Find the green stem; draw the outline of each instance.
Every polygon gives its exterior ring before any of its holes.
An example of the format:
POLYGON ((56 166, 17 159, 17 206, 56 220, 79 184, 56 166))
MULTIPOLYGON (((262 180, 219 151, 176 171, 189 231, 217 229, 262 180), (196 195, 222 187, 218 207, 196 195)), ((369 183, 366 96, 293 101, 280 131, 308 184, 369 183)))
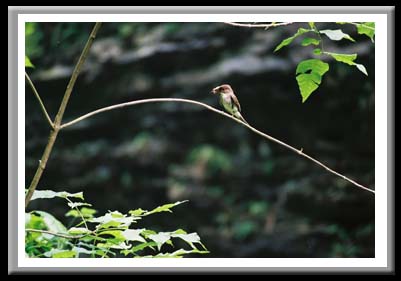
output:
POLYGON ((60 129, 60 125, 67 105, 70 97, 78 76, 84 63, 86 59, 93 42, 100 27, 102 23, 96 23, 89 37, 78 61, 75 67, 69 82, 57 114, 53 123, 52 129, 50 133, 48 142, 45 149, 34 176, 28 189, 28 191, 25 197, 25 209, 28 206, 32 196, 46 167, 46 165, 60 129))
MULTIPOLYGON (((89 230, 85 219, 84 218, 83 214, 82 214, 77 206, 74 207, 80 216, 84 224, 86 229, 89 230)), ((65 198, 69 203, 73 204, 73 202, 69 199, 67 197, 65 198)))
POLYGON ((313 28, 314 32, 317 33, 318 36, 320 40, 319 40, 320 42, 321 52, 324 53, 324 49, 323 40, 321 36, 320 31, 317 29, 316 24, 315 24, 313 28))
POLYGON ((54 232, 46 230, 30 229, 25 229, 26 232, 35 232, 40 233, 47 234, 64 238, 69 239, 79 239, 84 237, 90 234, 76 235, 70 235, 59 233, 54 232))

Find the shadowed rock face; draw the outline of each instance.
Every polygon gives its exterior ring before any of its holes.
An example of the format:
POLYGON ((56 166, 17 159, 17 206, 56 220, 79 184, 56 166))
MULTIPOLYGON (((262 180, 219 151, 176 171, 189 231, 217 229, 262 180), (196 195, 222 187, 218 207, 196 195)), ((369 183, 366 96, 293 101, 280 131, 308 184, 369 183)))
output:
MULTIPOLYGON (((177 207, 173 214, 160 214, 138 226, 172 230, 180 228, 198 232, 202 240, 211 252, 207 257, 374 257, 374 196, 356 188, 293 153, 263 139, 228 119, 193 105, 168 103, 140 105, 102 114, 70 127, 60 134, 38 189, 84 191, 86 199, 102 212, 109 210, 147 209, 173 201, 189 199, 189 203, 177 207)), ((296 65, 301 60, 311 58, 311 47, 301 47, 298 41, 274 54, 273 49, 285 38, 292 35, 300 25, 293 25, 266 31, 209 23, 136 24, 131 30, 128 24, 108 24, 104 25, 95 42, 72 96, 65 115, 66 121, 100 107, 132 100, 157 97, 176 97, 193 99, 219 107, 217 98, 209 93, 213 87, 226 83, 231 85, 240 101, 244 118, 255 127, 309 153, 329 166, 366 185, 374 188, 374 53, 373 44, 349 30, 359 43, 334 44, 326 39, 324 48, 334 52, 349 53, 358 52, 358 62, 365 65, 369 73, 368 78, 352 67, 330 61, 330 71, 324 76, 322 86, 302 105, 295 78, 296 65)), ((54 116, 84 39, 73 44, 64 51, 50 46, 54 30, 42 23, 44 54, 36 59, 32 77, 50 113, 54 116)), ((27 87, 26 104, 26 185, 30 182, 47 139, 48 129, 36 101, 27 87)), ((52 211, 62 220, 66 209, 38 200, 31 203, 30 208, 52 211)), ((87 25, 77 25, 83 34, 87 25)))

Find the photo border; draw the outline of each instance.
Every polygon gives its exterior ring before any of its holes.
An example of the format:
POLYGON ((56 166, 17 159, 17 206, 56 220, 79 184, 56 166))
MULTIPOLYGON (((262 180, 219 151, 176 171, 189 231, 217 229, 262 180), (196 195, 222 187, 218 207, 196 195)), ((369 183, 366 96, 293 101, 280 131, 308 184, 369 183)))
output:
POLYGON ((391 273, 394 269, 394 142, 394 57, 394 15, 395 7, 9 7, 8 14, 8 42, 9 46, 8 55, 9 74, 8 79, 8 206, 9 219, 8 224, 8 274, 25 274, 39 272, 71 273, 76 272, 101 272, 162 273, 190 272, 194 273, 231 272, 266 273, 281 272, 285 273, 308 272, 374 272, 391 273), (173 14, 201 14, 205 13, 212 14, 278 14, 282 13, 305 14, 386 14, 387 18, 387 158, 387 182, 388 186, 387 193, 387 234, 388 238, 387 249, 387 267, 340 267, 336 268, 330 267, 267 267, 263 268, 241 267, 234 268, 230 267, 169 267, 148 267, 138 268, 108 267, 104 268, 92 267, 72 267, 68 268, 40 267, 33 268, 27 267, 18 267, 17 222, 18 206, 17 201, 18 141, 18 112, 17 108, 18 92, 17 82, 18 72, 17 63, 18 59, 17 44, 18 14, 56 14, 64 14, 70 13, 79 14, 128 14, 143 14, 148 13, 173 14))

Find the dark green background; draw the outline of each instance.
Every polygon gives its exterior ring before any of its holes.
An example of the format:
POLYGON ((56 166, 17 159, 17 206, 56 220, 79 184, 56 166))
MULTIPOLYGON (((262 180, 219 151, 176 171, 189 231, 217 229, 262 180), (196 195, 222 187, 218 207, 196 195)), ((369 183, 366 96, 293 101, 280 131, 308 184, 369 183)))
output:
MULTIPOLYGON (((65 190, 71 192, 83 191, 86 200, 102 213, 108 210, 126 211, 137 208, 150 209, 162 204, 189 199, 188 203, 176 207, 173 214, 164 213, 151 216, 138 225, 161 231, 172 231, 179 228, 198 233, 211 253, 199 257, 374 257, 374 195, 357 188, 294 153, 264 139, 231 120, 196 106, 176 103, 146 104, 104 113, 61 131, 38 189, 65 190)), ((217 97, 209 94, 211 88, 224 83, 231 84, 241 103, 243 115, 251 125, 310 154, 334 169, 372 188, 374 184, 374 45, 367 37, 357 34, 354 26, 317 23, 318 28, 341 28, 358 41, 333 42, 324 37, 326 50, 341 53, 358 53, 357 62, 365 65, 369 74, 368 78, 353 67, 324 58, 330 65, 330 69, 323 79, 322 86, 302 105, 295 77, 296 66, 301 60, 312 58, 312 47, 301 47, 298 40, 274 54, 274 47, 306 23, 300 23, 268 30, 234 27, 219 23, 103 23, 74 90, 64 117, 67 121, 101 107, 133 100, 158 97, 171 97, 192 99, 218 107, 217 97)), ((27 25, 27 52, 36 68, 28 71, 50 113, 54 117, 75 64, 93 25, 89 23, 36 23, 27 25)), ((47 140, 49 129, 31 90, 27 84, 26 93, 26 186, 30 183, 47 140)), ((56 200, 34 200, 28 208, 48 211, 67 224, 65 203, 56 200)))

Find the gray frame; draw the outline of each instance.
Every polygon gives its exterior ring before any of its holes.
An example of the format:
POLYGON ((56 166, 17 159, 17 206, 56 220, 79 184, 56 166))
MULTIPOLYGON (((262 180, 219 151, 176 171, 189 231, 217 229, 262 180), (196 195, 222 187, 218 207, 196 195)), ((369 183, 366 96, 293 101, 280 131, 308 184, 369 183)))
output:
POLYGON ((343 272, 371 272, 391 274, 395 272, 394 257, 394 160, 394 57, 394 20, 395 6, 370 7, 255 7, 138 7, 19 7, 8 7, 8 136, 8 257, 8 274, 22 274, 46 272, 51 273, 98 272, 163 273, 175 273, 179 272, 196 273, 231 272, 266 273, 279 272, 283 273, 330 272, 336 273, 343 272), (388 234, 388 243, 387 247, 388 259, 388 268, 315 268, 311 267, 299 268, 292 267, 282 268, 267 267, 263 268, 177 268, 102 268, 53 268, 22 268, 17 266, 17 152, 17 117, 17 22, 18 14, 26 13, 37 14, 70 13, 80 14, 85 13, 118 14, 165 13, 217 13, 251 13, 255 14, 268 13, 289 13, 300 14, 304 13, 321 14, 330 14, 334 13, 351 14, 365 13, 378 14, 385 14, 389 17, 387 22, 388 48, 387 52, 388 68, 388 78, 387 82, 388 88, 388 111, 387 115, 388 137, 388 147, 387 151, 388 159, 388 196, 387 200, 388 234))

